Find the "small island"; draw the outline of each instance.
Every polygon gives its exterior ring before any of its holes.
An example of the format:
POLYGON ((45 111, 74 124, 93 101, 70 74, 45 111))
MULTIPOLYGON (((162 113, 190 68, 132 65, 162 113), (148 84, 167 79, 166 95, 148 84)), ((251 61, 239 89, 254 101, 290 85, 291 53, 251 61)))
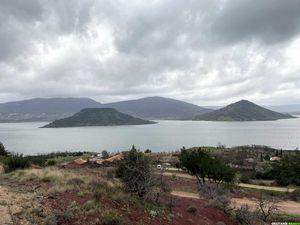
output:
POLYGON ((204 114, 192 118, 192 120, 209 121, 272 121, 282 119, 287 119, 296 118, 288 114, 284 114, 269 110, 246 100, 241 100, 241 101, 231 104, 223 108, 204 114))
POLYGON ((130 115, 122 113, 112 108, 86 108, 75 114, 73 116, 62 119, 56 120, 42 127, 43 128, 53 128, 72 127, 95 126, 109 126, 130 125, 137 125, 150 124, 154 124, 155 122, 134 117, 130 115))

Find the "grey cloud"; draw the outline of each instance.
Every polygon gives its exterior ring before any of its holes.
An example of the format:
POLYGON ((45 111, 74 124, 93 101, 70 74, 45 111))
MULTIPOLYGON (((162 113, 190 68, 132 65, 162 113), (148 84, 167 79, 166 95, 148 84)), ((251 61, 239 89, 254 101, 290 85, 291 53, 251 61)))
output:
POLYGON ((216 18, 216 22, 213 24, 212 29, 216 34, 216 39, 225 43, 234 43, 245 40, 259 40, 266 44, 272 44, 287 41, 300 33, 300 2, 296 0, 285 0, 287 1, 275 0, 254 1, 252 0, 231 0, 226 3, 216 18))
POLYGON ((26 1, 14 0, 5 0, 0 2, 0 79, 1 85, 0 100, 14 100, 12 98, 69 96, 91 96, 102 102, 153 95, 160 95, 186 100, 199 104, 223 104, 242 98, 248 98, 262 103, 275 101, 273 97, 282 102, 285 94, 288 100, 298 101, 296 89, 300 87, 298 76, 300 67, 292 64, 293 58, 288 51, 293 42, 295 49, 299 48, 299 18, 300 4, 295 0, 282 1, 278 0, 253 1, 245 0, 202 1, 196 0, 167 0, 143 2, 139 1, 112 1, 80 0, 46 1, 30 0, 26 1), (288 88, 294 96, 284 91, 282 87, 288 88))

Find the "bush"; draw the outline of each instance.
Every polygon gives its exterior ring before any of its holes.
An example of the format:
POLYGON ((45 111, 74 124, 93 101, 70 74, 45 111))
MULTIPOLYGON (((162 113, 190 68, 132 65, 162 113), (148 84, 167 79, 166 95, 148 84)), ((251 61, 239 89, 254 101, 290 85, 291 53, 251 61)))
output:
POLYGON ((231 204, 231 195, 228 189, 224 188, 222 185, 218 185, 213 183, 205 183, 202 187, 201 185, 200 193, 203 197, 209 200, 208 205, 209 207, 218 208, 222 210, 226 213, 227 213, 231 210, 232 210, 230 206, 231 204))
POLYGON ((243 183, 250 183, 251 182, 249 177, 244 175, 243 174, 240 178, 240 182, 243 183))
POLYGON ((300 202, 300 189, 297 189, 290 194, 290 195, 293 200, 296 201, 300 202))
POLYGON ((143 152, 145 153, 151 153, 153 152, 149 149, 148 149, 143 152))
POLYGON ((73 178, 67 181, 67 185, 69 185, 76 189, 80 189, 83 184, 85 183, 84 180, 83 180, 80 178, 73 178))
POLYGON ((54 160, 49 160, 47 163, 48 166, 52 166, 56 165, 56 161, 54 160))
POLYGON ((186 150, 184 147, 181 151, 180 160, 181 164, 193 175, 197 178, 198 186, 205 184, 205 179, 209 179, 210 182, 221 183, 225 182, 226 183, 230 183, 234 181, 235 175, 235 171, 227 165, 221 160, 217 158, 212 156, 209 152, 201 149, 202 148, 196 149, 192 149, 186 150))
POLYGON ((242 225, 252 225, 257 224, 257 219, 258 215, 256 213, 252 212, 251 211, 248 205, 243 205, 238 209, 236 211, 235 216, 237 221, 242 225))
POLYGON ((106 177, 109 179, 113 179, 115 177, 116 171, 112 169, 110 170, 108 170, 106 174, 106 177))
POLYGON ((195 215, 197 213, 198 209, 196 206, 193 205, 191 206, 187 209, 187 213, 188 212, 195 215))
POLYGON ((5 147, 1 141, 0 144, 0 156, 8 156, 9 154, 8 150, 7 152, 5 148, 5 147))
POLYGON ((105 225, 119 225, 123 224, 123 220, 121 216, 120 217, 119 213, 113 210, 108 210, 104 212, 102 216, 102 224, 105 225))
POLYGON ((278 163, 274 164, 274 175, 277 183, 283 186, 287 186, 291 184, 298 185, 300 185, 300 155, 295 155, 291 156, 287 156, 283 157, 279 164, 278 163))
POLYGON ((100 202, 101 198, 104 196, 105 192, 103 189, 98 189, 93 192, 93 196, 96 202, 96 203, 100 202))
POLYGON ((112 196, 112 200, 117 203, 121 204, 125 203, 129 203, 131 200, 130 195, 121 191, 119 191, 115 193, 112 196))
POLYGON ((125 190, 132 193, 136 195, 141 199, 148 193, 153 185, 153 180, 150 159, 143 153, 135 149, 134 145, 129 153, 125 155, 124 159, 122 161, 119 165, 116 171, 116 175, 120 178, 124 186, 125 190))
POLYGON ((109 154, 108 151, 104 150, 102 152, 102 158, 104 159, 108 159, 109 158, 109 154))
POLYGON ((11 155, 6 159, 4 163, 6 166, 6 172, 10 172, 15 170, 17 169, 21 169, 28 168, 30 165, 30 161, 21 154, 15 154, 11 155))
POLYGON ((57 224, 57 219, 55 215, 54 214, 50 214, 52 215, 47 216, 45 222, 46 225, 57 225, 58 223, 57 224))

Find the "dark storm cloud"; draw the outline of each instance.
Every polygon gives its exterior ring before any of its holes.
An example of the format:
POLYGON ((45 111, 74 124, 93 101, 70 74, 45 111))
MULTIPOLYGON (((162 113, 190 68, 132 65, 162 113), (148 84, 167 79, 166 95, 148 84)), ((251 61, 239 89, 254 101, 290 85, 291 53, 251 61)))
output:
POLYGON ((282 101, 298 101, 300 83, 298 59, 300 48, 300 2, 295 0, 266 0, 262 1, 238 0, 207 1, 197 0, 166 0, 140 1, 52 0, 48 1, 28 0, 2 0, 0 4, 0 101, 34 97, 71 96, 90 96, 104 102, 122 99, 156 95, 178 98, 200 104, 224 104, 244 97, 262 103, 282 101))
POLYGON ((223 8, 218 14, 216 18, 216 22, 212 27, 213 32, 215 32, 218 40, 230 43, 236 43, 237 41, 252 40, 259 40, 266 44, 272 44, 289 40, 299 33, 300 29, 300 1, 296 0, 288 0, 284 1, 280 0, 265 0, 261 1, 245 0, 232 0, 226 3, 223 8))

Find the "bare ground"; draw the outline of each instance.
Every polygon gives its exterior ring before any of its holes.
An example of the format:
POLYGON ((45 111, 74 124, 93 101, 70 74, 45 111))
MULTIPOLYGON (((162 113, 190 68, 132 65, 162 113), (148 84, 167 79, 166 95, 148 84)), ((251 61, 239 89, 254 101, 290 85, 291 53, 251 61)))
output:
MULTIPOLYGON (((279 201, 278 204, 280 208, 279 211, 281 213, 291 215, 300 215, 300 203, 293 201, 279 201)), ((254 210, 256 207, 257 203, 257 199, 253 198, 247 198, 243 197, 245 198, 232 198, 232 204, 235 206, 239 207, 243 205, 247 205, 254 210)), ((180 191, 172 191, 171 194, 175 196, 187 198, 196 199, 203 199, 198 195, 200 194, 186 192, 180 191)))
MULTIPOLYGON (((246 188, 249 188, 261 190, 273 191, 282 192, 292 192, 296 189, 287 187, 281 187, 267 186, 251 184, 239 183, 238 186, 246 188)), ((194 179, 196 178, 188 174, 175 172, 164 172, 163 175, 166 176, 173 176, 185 178, 190 179, 194 179)))

